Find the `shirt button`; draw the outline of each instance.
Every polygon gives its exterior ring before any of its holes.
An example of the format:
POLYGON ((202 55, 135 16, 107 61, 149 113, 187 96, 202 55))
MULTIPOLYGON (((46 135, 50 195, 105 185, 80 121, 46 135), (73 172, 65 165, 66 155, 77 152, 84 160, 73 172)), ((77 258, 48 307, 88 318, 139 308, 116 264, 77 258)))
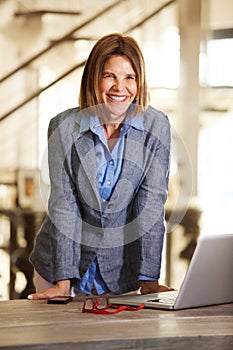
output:
POLYGON ((111 165, 115 164, 114 163, 113 160, 109 161, 110 166, 111 165))
POLYGON ((107 185, 111 185, 111 181, 108 180, 107 183, 107 185))

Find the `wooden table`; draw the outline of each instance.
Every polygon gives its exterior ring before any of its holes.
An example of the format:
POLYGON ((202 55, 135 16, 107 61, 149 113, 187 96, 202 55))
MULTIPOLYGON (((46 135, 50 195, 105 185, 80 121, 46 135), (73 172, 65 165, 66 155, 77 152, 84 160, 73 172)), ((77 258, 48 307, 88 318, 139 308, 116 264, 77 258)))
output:
POLYGON ((165 311, 146 309, 134 312, 124 311, 118 314, 109 316, 81 313, 82 303, 75 299, 72 303, 65 305, 49 305, 44 301, 13 300, 0 302, 0 349, 9 349, 65 350, 80 349, 84 350, 137 349, 150 349, 163 350, 168 349, 191 350, 195 349, 228 350, 233 350, 233 304, 229 304, 178 311, 165 311))

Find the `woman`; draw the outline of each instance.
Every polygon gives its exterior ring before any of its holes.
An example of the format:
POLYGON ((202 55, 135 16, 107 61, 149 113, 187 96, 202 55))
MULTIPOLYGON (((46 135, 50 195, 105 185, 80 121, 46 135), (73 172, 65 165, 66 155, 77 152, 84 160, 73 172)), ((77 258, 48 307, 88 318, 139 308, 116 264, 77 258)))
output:
POLYGON ((34 248, 30 258, 35 270, 36 293, 28 296, 29 299, 47 299, 57 295, 69 295, 71 291, 89 294, 95 290, 96 294, 111 293, 118 294, 140 289, 142 294, 170 290, 168 287, 159 284, 162 251, 164 232, 164 206, 167 196, 170 150, 170 128, 168 118, 161 112, 148 105, 148 95, 145 77, 145 64, 140 48, 133 38, 116 33, 104 36, 94 46, 85 65, 80 89, 79 108, 70 109, 60 114, 51 120, 48 133, 49 166, 51 185, 48 214, 37 236, 34 248))

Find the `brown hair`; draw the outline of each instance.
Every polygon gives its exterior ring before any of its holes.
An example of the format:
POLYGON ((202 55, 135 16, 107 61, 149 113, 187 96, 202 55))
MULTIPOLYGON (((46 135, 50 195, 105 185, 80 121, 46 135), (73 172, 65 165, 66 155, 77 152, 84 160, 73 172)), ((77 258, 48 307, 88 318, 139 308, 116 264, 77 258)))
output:
POLYGON ((99 90, 99 85, 102 75, 105 63, 111 56, 118 55, 124 55, 128 57, 136 74, 137 86, 138 87, 135 102, 137 105, 144 109, 148 103, 148 93, 145 74, 145 62, 141 51, 135 39, 129 36, 125 36, 118 33, 115 33, 104 36, 97 41, 90 54, 85 65, 81 81, 79 100, 79 107, 82 109, 99 104, 100 103, 99 90))

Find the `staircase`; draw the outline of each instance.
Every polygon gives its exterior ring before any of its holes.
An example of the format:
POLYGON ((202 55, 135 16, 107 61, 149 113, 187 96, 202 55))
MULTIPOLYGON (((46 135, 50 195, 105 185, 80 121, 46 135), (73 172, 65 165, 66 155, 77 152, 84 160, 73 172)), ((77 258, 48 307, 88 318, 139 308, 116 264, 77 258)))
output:
MULTIPOLYGON (((73 2, 77 6, 73 8, 70 0, 66 2, 71 8, 57 8, 58 2, 52 1, 26 1, 16 1, 11 20, 4 25, 1 32, 8 37, 14 33, 18 41, 22 40, 22 34, 26 37, 26 49, 20 41, 18 46, 22 53, 16 66, 3 72, 0 78, 0 92, 3 99, 0 105, 0 134, 5 135, 0 154, 0 168, 17 168, 22 167, 36 168, 40 167, 40 161, 46 141, 46 132, 49 120, 55 114, 64 109, 77 105, 79 84, 84 63, 89 52, 97 39, 107 33, 119 31, 119 32, 133 34, 139 42, 144 40, 141 28, 151 19, 175 1, 134 1, 130 0, 106 1, 88 1, 88 5, 85 1, 73 2), (4 160, 1 153, 10 155, 4 160), (30 152, 26 159, 22 154, 28 153, 29 148, 30 152), (34 7, 39 3, 45 7, 34 7), (76 8, 79 3, 81 8, 76 8), (10 144, 9 140, 15 140, 10 144)), ((0 11, 6 6, 9 0, 0 2, 0 11)))

